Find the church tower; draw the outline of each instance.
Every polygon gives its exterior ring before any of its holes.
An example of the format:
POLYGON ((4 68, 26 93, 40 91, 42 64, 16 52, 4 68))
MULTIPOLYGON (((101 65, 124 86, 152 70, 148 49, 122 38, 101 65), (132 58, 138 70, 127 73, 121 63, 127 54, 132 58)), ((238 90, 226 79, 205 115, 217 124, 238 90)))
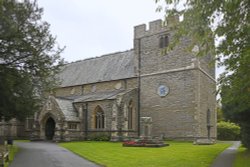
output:
POLYGON ((174 33, 172 25, 178 21, 178 19, 172 19, 165 27, 160 19, 149 23, 149 27, 147 30, 145 24, 134 27, 134 52, 137 63, 139 95, 139 103, 138 108, 140 113, 139 117, 152 117, 152 136, 163 136, 169 139, 187 139, 208 138, 206 137, 216 138, 216 120, 215 107, 216 103, 215 94, 216 85, 215 80, 215 67, 211 65, 211 57, 207 56, 200 58, 196 57, 193 53, 188 52, 186 49, 189 39, 183 38, 178 46, 166 54, 163 54, 162 50, 172 42, 174 33))

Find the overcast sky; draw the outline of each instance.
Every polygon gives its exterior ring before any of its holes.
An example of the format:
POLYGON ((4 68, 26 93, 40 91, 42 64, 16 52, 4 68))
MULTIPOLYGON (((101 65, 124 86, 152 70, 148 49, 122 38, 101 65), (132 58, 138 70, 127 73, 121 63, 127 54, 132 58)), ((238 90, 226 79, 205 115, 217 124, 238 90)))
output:
MULTIPOLYGON (((165 14, 156 12, 157 4, 155 4, 155 0, 56 0, 38 0, 38 5, 44 8, 43 20, 44 20, 51 24, 50 30, 53 35, 57 37, 57 42, 62 46, 66 46, 66 50, 62 53, 62 57, 68 62, 70 62, 103 55, 120 51, 124 51, 133 48, 133 27, 142 24, 158 19, 163 19, 165 14)), ((217 77, 224 69, 222 68, 217 69, 217 77)))
POLYGON ((60 46, 67 46, 62 56, 66 61, 70 62, 103 55, 115 52, 128 50, 133 48, 133 27, 140 24, 147 23, 150 21, 163 18, 163 13, 159 13, 155 12, 157 5, 154 0, 62 0, 58 1, 52 0, 38 0, 38 6, 44 8, 43 20, 44 20, 51 24, 50 30, 53 35, 55 35, 60 46))

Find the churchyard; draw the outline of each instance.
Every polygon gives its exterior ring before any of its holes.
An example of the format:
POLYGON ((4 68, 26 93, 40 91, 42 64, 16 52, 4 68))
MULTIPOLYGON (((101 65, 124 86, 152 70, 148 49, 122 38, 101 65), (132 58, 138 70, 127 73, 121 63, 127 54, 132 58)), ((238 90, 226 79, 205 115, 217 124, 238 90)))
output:
MULTIPOLYGON (((123 147, 121 142, 90 141, 83 141, 81 142, 71 142, 59 143, 58 145, 67 149, 80 156, 101 166, 114 167, 118 166, 125 167, 135 167, 139 166, 146 167, 162 167, 160 166, 177 167, 183 166, 188 167, 209 167, 217 156, 224 150, 231 145, 231 142, 227 142, 217 141, 217 143, 213 145, 195 145, 191 142, 183 141, 170 141, 164 142, 170 146, 153 148, 151 147, 123 147)), ((232 167, 247 167, 250 163, 250 152, 245 149, 244 147, 240 147, 234 163, 232 167)), ((9 159, 10 160, 7 164, 6 162, 4 167, 8 167, 8 166, 14 158, 14 156, 20 149, 14 144, 13 146, 9 146, 9 152, 10 150, 9 159)), ((15 141, 15 143, 19 141, 15 141)))
POLYGON ((213 145, 195 145, 191 142, 187 142, 173 141, 167 142, 171 146, 157 148, 137 147, 123 147, 121 142, 102 142, 86 141, 84 142, 78 142, 60 143, 60 146, 64 147, 77 154, 89 160, 101 165, 111 167, 116 167, 119 165, 120 167, 137 166, 150 167, 155 166, 159 167, 163 166, 174 167, 179 167, 183 166, 192 167, 209 167, 217 155, 225 149, 231 144, 223 141, 213 145))

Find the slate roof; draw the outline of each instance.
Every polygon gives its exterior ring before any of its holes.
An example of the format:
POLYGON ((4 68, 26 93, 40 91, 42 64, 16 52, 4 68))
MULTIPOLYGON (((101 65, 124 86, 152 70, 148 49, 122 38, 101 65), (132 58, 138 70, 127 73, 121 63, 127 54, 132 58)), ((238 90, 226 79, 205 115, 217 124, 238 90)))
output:
POLYGON ((59 98, 55 98, 56 101, 59 106, 65 117, 66 121, 80 121, 75 110, 74 111, 72 100, 61 99, 59 98))
POLYGON ((110 100, 116 99, 118 95, 123 95, 135 89, 130 89, 126 90, 120 90, 101 92, 95 92, 83 95, 73 96, 59 97, 55 97, 55 99, 60 108, 63 113, 65 117, 66 121, 80 121, 76 111, 73 106, 73 103, 84 102, 96 101, 105 100, 107 99, 110 100))
POLYGON ((135 77, 134 64, 134 53, 133 49, 128 51, 115 53, 95 58, 88 59, 68 64, 63 67, 62 71, 58 76, 61 82, 61 83, 60 87, 64 87, 92 83, 107 81, 116 80, 135 77))

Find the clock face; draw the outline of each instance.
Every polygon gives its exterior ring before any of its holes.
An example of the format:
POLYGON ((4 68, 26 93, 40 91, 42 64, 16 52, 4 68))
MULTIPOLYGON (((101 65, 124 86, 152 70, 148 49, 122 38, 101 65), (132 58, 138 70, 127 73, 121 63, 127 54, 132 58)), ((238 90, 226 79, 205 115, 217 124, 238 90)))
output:
POLYGON ((164 85, 160 85, 158 88, 158 95, 162 97, 165 97, 169 92, 169 88, 168 87, 164 85))

